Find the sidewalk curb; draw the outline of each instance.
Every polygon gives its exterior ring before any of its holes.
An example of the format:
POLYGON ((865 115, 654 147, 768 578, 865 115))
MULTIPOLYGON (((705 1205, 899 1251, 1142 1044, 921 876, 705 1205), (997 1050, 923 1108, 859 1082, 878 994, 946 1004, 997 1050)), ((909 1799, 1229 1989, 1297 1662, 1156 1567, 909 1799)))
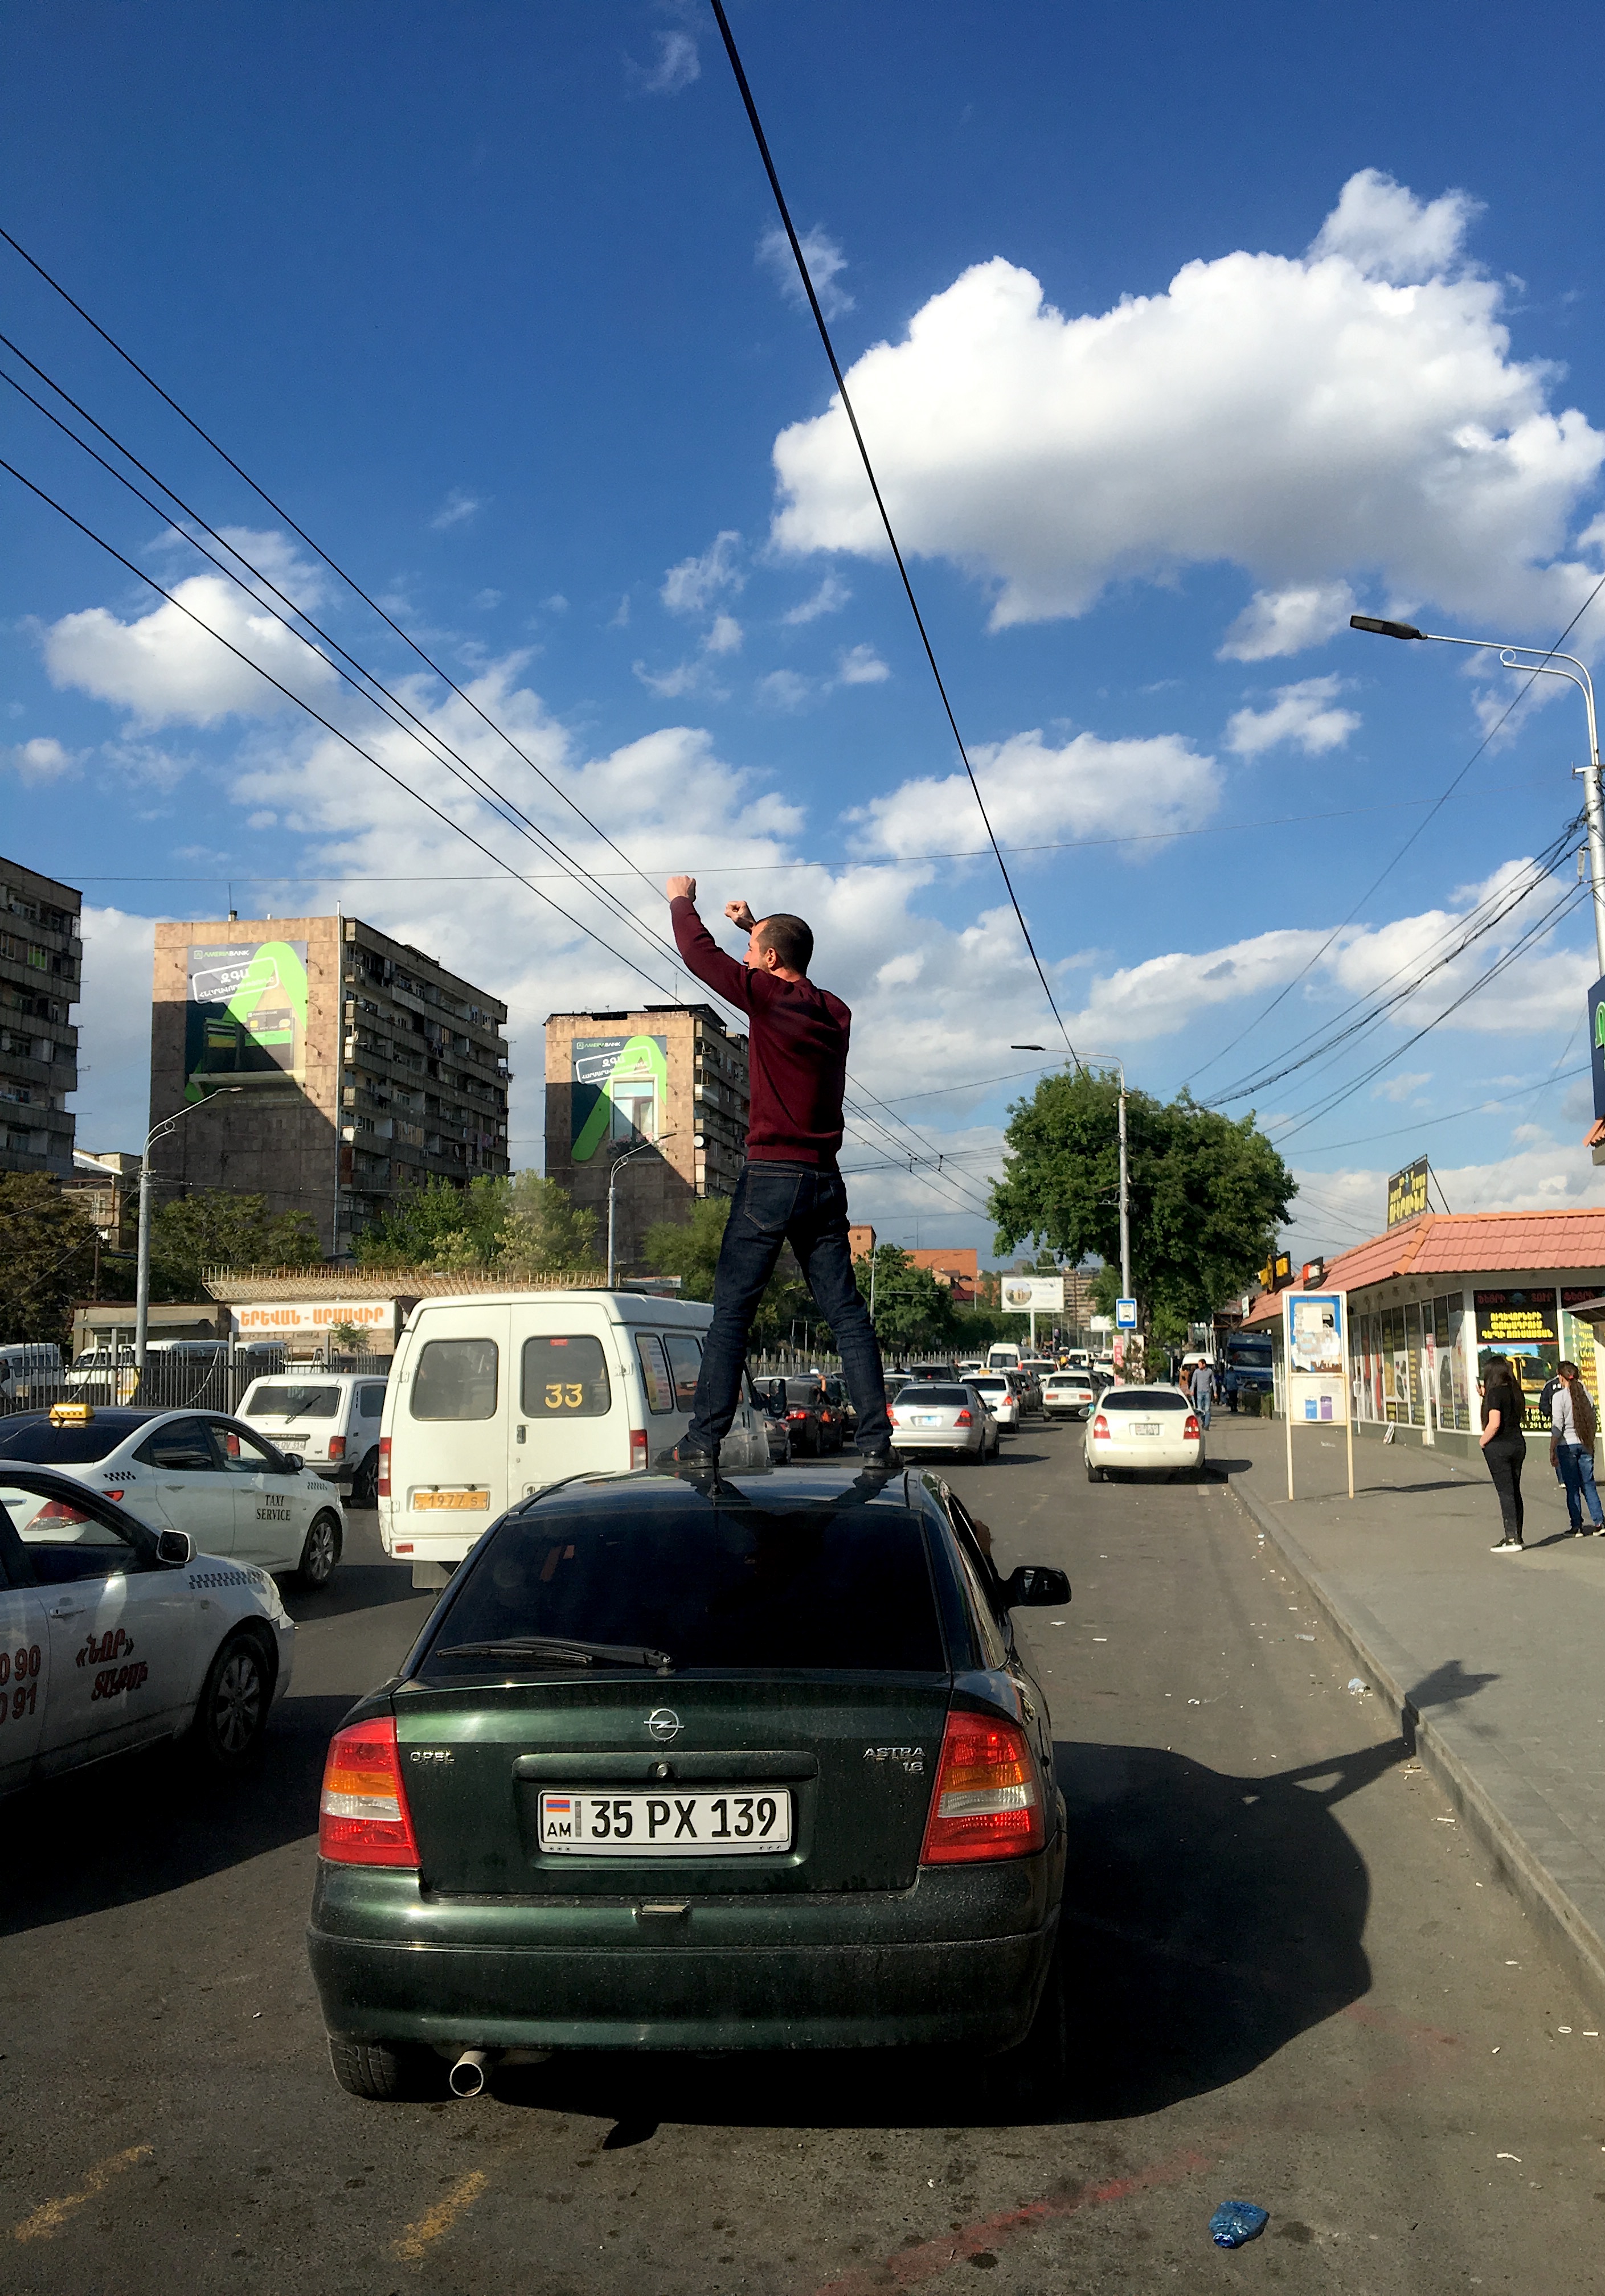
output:
POLYGON ((1236 1478, 1227 1477, 1227 1486, 1234 1500, 1272 1541, 1376 1693, 1392 1707, 1406 1742, 1442 1789, 1537 1926, 1549 1947, 1597 2008, 1605 2009, 1605 1941, 1505 1806, 1532 1805, 1533 1833, 1554 1832, 1554 1816, 1540 1808, 1526 1782, 1502 1766, 1503 1794, 1494 1794, 1437 1723, 1414 1708, 1405 1685, 1415 1668, 1408 1654, 1359 1602, 1338 1595, 1283 1521, 1236 1478))

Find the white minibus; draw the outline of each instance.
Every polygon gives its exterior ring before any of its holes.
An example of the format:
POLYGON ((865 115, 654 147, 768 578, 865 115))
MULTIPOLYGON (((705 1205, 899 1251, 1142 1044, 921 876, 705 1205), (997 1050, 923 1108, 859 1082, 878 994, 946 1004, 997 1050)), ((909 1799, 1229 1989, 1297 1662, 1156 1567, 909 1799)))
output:
MULTIPOLYGON (((411 1565, 415 1587, 441 1587, 484 1529, 510 1506, 556 1482, 575 1475, 646 1470, 685 1433, 712 1307, 638 1293, 577 1289, 492 1292, 422 1300, 410 1313, 396 1349, 381 1425, 377 1489, 381 1537, 387 1554, 411 1565)), ((770 1452, 763 1418, 748 1376, 720 1462, 726 1472, 768 1470, 770 1452)))

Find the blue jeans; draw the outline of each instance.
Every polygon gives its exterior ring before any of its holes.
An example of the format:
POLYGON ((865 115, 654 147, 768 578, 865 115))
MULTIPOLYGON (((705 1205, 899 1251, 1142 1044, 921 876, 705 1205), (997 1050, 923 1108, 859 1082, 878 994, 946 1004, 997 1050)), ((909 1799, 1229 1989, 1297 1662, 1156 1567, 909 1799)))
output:
POLYGON ((1591 1448, 1563 1442, 1557 1447, 1557 1456, 1565 1489, 1571 1527, 1575 1530, 1581 1528, 1584 1498, 1594 1529, 1605 1529, 1605 1513, 1596 1485, 1594 1462, 1591 1448))
POLYGON ((846 1192, 839 1173, 831 1168, 772 1162, 747 1162, 737 1184, 716 1267, 712 1323, 705 1339, 701 1368, 686 1439, 687 1447, 710 1450, 728 1434, 737 1410, 751 1325, 784 1245, 789 1242, 818 1307, 835 1336, 847 1387, 856 1410, 858 1447, 874 1453, 892 1441, 883 1365, 866 1304, 857 1286, 849 1246, 846 1192))
POLYGON ((1212 1397, 1206 1390, 1201 1399, 1195 1397, 1193 1405, 1194 1410, 1206 1431, 1209 1430, 1211 1422, 1212 1397))

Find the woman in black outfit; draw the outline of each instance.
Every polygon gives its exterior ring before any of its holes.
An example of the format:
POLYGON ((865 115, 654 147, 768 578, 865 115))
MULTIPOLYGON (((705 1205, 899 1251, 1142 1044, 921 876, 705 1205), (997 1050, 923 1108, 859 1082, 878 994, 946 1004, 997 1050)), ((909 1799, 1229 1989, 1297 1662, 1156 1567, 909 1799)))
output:
POLYGON ((1503 1527, 1503 1537, 1491 1550, 1494 1554, 1519 1554, 1524 1551, 1524 1511, 1519 1482, 1527 1448, 1522 1430, 1525 1405, 1523 1393, 1506 1357, 1495 1355, 1486 1358, 1481 1382, 1481 1447, 1498 1496, 1503 1527))

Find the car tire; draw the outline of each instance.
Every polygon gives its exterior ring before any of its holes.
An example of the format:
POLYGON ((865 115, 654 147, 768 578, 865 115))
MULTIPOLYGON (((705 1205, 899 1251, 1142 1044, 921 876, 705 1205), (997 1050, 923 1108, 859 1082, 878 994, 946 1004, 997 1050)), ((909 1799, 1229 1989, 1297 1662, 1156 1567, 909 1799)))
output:
POLYGON ((209 1668, 188 1734, 187 1748, 202 1767, 215 1775, 233 1775, 245 1768, 258 1751, 271 1705, 275 1667, 262 1636, 250 1628, 237 1630, 223 1642, 209 1668))
POLYGON ((1086 1472, 1087 1480, 1090 1484, 1095 1484, 1100 1480, 1100 1472, 1090 1461, 1086 1465, 1086 1472))
POLYGON ((445 2093, 444 2065, 433 2052, 402 2044, 345 2041, 331 2036, 328 2042, 332 2069, 340 2086, 350 2095, 369 2102, 394 2102, 421 2100, 445 2093))
POLYGON ((377 1506, 379 1452, 374 1447, 364 1460, 352 1484, 348 1504, 355 1509, 371 1510, 377 1506))
POLYGON ((297 1585, 305 1592, 317 1593, 324 1590, 330 1585, 339 1562, 343 1541, 342 1525, 335 1510, 321 1508, 309 1527, 295 1575, 297 1585))

